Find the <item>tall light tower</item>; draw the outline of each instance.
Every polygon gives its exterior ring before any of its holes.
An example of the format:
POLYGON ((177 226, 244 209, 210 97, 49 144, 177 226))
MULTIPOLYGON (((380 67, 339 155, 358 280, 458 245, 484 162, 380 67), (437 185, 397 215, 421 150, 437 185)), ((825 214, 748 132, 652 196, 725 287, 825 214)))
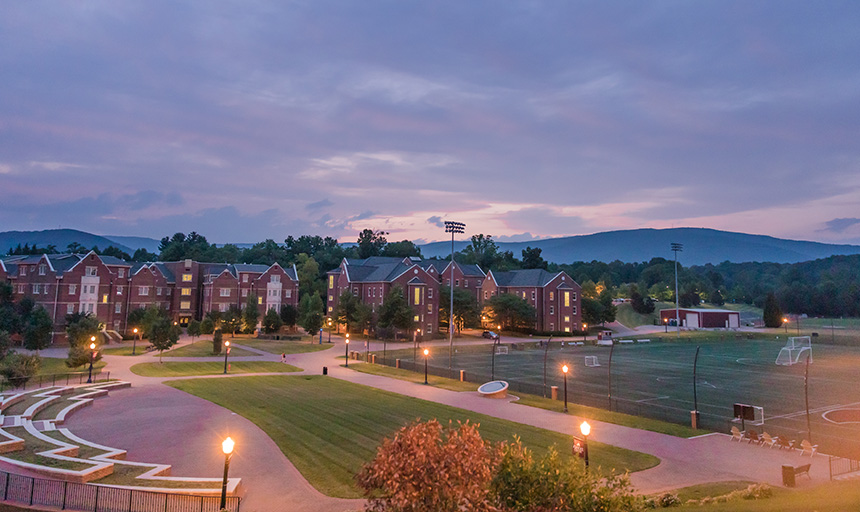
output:
POLYGON ((451 233, 451 275, 449 284, 450 292, 449 323, 449 370, 452 370, 453 358, 453 335, 454 315, 453 311, 454 277, 454 234, 464 234, 465 223, 453 221, 444 221, 445 233, 451 233))
POLYGON ((679 251, 683 251, 683 244, 679 243, 671 243, 671 249, 674 253, 675 265, 675 288, 676 310, 676 323, 677 335, 679 339, 680 337, 679 307, 678 276, 678 262, 677 255, 679 251))

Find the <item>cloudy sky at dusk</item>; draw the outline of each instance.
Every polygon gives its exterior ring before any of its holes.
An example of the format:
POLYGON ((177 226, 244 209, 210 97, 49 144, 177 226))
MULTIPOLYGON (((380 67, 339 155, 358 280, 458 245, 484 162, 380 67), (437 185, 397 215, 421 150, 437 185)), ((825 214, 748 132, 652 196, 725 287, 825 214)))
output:
POLYGON ((350 1, 59 1, 4 2, 0 19, 0 231, 72 228, 103 234, 159 237, 195 230, 215 242, 251 242, 307 234, 329 235, 351 242, 364 227, 389 231, 389 239, 444 240, 443 219, 465 221, 467 235, 480 232, 517 240, 646 227, 703 227, 825 242, 860 242, 860 2, 758 2, 350 1))

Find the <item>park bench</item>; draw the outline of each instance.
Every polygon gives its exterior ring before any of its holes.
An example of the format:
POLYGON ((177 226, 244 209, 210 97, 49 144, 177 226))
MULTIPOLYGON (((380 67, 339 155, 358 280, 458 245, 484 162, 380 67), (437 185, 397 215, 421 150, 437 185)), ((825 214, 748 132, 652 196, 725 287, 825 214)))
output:
POLYGON ((613 344, 613 340, 611 339, 606 339, 602 340, 598 340, 597 343, 598 346, 612 346, 613 344))
POLYGON ((634 343, 634 341, 630 339, 621 339, 623 340, 618 340, 618 343, 621 344, 630 344, 634 343))
POLYGON ((640 339, 636 341, 639 343, 650 343, 651 341, 651 339, 640 339))

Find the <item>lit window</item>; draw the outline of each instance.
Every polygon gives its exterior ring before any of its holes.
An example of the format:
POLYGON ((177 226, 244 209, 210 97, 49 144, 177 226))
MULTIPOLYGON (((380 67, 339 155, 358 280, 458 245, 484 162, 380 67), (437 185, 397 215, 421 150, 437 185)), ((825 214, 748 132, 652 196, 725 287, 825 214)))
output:
POLYGON ((568 333, 571 332, 569 326, 567 326, 564 328, 564 332, 568 333))
POLYGON ((414 293, 414 303, 415 305, 419 305, 420 303, 420 288, 415 288, 414 293))
POLYGON ((262 297, 258 297, 258 304, 262 304, 263 303, 263 299, 262 297))
POLYGON ((108 301, 108 294, 103 294, 102 302, 105 303, 109 302, 108 301))
POLYGON ((190 296, 192 291, 191 288, 182 288, 181 291, 181 295, 184 296, 190 296))
POLYGON ((432 314, 433 310, 433 306, 432 304, 428 304, 427 307, 428 314, 432 314))
POLYGON ((191 282, 192 280, 192 274, 188 273, 182 275, 182 281, 185 282, 191 282))
POLYGON ((329 289, 333 289, 334 287, 334 277, 335 276, 331 275, 329 277, 329 289))
POLYGON ((554 300, 554 293, 555 292, 551 291, 549 293, 549 299, 550 301, 554 300))
POLYGON ((333 296, 331 295, 328 296, 328 300, 329 302, 333 301, 333 296))
POLYGON ((564 293, 564 305, 565 307, 569 307, 570 305, 570 292, 566 291, 564 293))
POLYGON ((419 316, 417 315, 414 316, 414 321, 417 322, 419 322, 419 316))
POLYGON ((329 306, 328 308, 328 312, 331 313, 333 310, 332 306, 329 306))
POLYGON ((180 304, 180 309, 185 310, 187 310, 191 308, 191 304, 190 301, 181 301, 180 304))
POLYGON ((570 316, 567 316, 567 314, 564 318, 565 323, 569 323, 570 321, 570 316))

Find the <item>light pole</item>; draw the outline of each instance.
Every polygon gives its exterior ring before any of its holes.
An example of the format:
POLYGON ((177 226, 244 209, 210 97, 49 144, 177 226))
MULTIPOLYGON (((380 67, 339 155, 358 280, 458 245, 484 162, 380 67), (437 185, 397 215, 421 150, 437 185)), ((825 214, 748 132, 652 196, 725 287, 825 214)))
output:
POLYGON ((225 348, 224 368, 223 373, 227 375, 227 365, 228 357, 230 349, 230 342, 225 340, 224 344, 225 348))
POLYGON ((567 398, 567 377, 569 369, 566 364, 562 366, 562 370, 564 378, 564 405, 563 412, 568 413, 567 398))
POLYGON ((451 232, 451 274, 449 286, 450 290, 450 297, 449 320, 448 328, 449 334, 449 370, 452 370, 453 350, 453 324, 454 314, 453 310, 454 282, 454 235, 464 233, 465 224, 460 222, 450 221, 444 221, 445 233, 451 232))
POLYGON ((671 249, 674 253, 675 265, 675 285, 676 319, 677 336, 680 338, 680 325, 679 312, 678 277, 678 273, 677 254, 679 251, 683 251, 683 244, 679 243, 671 243, 671 249))
POLYGON ((89 372, 88 377, 87 384, 92 383, 92 372, 93 368, 94 358, 96 354, 96 345, 95 343, 96 337, 92 335, 91 339, 91 343, 89 347, 91 351, 90 356, 89 372))
POLYGON ((668 318, 663 318, 664 327, 665 329, 665 333, 668 333, 668 318))
POLYGON ((348 369, 348 360, 349 362, 348 355, 348 348, 350 340, 349 339, 349 333, 346 333, 345 346, 345 357, 346 363, 345 365, 348 369))
POLYGON ((586 469, 587 469, 589 465, 588 444, 587 438, 590 433, 591 426, 584 420, 580 426, 581 432, 584 438, 584 458, 586 469))
POLYGON ((328 322, 327 320, 329 330, 328 337, 328 343, 331 343, 332 325, 332 319, 330 318, 328 318, 328 322))
POLYGON ((783 317, 783 319, 782 320, 785 331, 786 335, 787 333, 787 327, 788 321, 789 321, 787 317, 783 317))
MULTIPOLYGON (((421 329, 416 329, 413 334, 413 365, 417 365, 417 355, 418 337, 421 333, 421 329)), ((413 370, 414 372, 414 368, 413 366, 413 370)))
POLYGON ((491 345, 492 349, 492 353, 491 374, 491 381, 495 380, 494 373, 495 365, 494 360, 495 362, 495 357, 496 347, 498 339, 498 335, 493 341, 491 345))
POLYGON ((133 350, 132 355, 136 355, 136 343, 139 330, 136 326, 133 330, 133 335, 134 333, 133 340, 133 350))
POLYGON ((429 349, 425 348, 423 352, 424 354, 424 384, 427 385, 428 383, 428 363, 429 349))
POLYGON ((224 469, 221 493, 220 506, 220 510, 226 509, 226 493, 227 489, 229 465, 232 455, 235 442, 228 436, 222 443, 222 450, 225 455, 224 469))
POLYGON ((583 341, 584 343, 587 339, 588 331, 588 325, 587 323, 583 323, 583 341))

